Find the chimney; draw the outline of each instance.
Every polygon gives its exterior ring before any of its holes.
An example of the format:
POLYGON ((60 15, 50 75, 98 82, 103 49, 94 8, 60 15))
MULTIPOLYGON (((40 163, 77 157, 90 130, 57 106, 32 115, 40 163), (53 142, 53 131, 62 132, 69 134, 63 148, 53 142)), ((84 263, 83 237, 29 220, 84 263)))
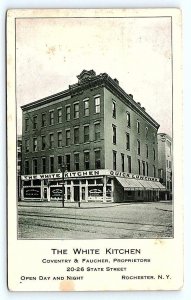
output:
POLYGON ((114 79, 115 83, 117 83, 119 86, 119 82, 116 78, 114 79))
POLYGON ((145 107, 142 107, 143 110, 146 111, 145 107))
POLYGON ((141 103, 139 102, 136 103, 140 106, 141 106, 141 103))
POLYGON ((131 94, 128 95, 133 99, 133 95, 131 94))

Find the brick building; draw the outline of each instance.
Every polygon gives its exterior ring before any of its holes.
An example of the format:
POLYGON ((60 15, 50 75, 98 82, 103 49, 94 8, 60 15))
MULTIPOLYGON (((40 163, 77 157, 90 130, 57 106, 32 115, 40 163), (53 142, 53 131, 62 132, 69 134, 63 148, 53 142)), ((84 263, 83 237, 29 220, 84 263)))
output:
POLYGON ((127 93, 121 88, 117 79, 113 79, 105 73, 97 75, 93 70, 89 71, 83 70, 79 76, 76 84, 70 85, 67 90, 34 102, 22 106, 23 118, 23 123, 22 133, 23 137, 22 152, 22 199, 28 200, 32 199, 43 200, 60 200, 62 196, 62 167, 65 163, 64 183, 65 191, 65 201, 109 201, 155 200, 164 188, 157 177, 158 163, 157 132, 159 125, 152 117, 148 115, 144 107, 134 100, 132 95, 127 93))
POLYGON ((160 181, 166 188, 166 192, 164 195, 164 192, 160 192, 161 198, 172 199, 172 164, 173 160, 172 153, 172 139, 168 134, 164 133, 158 133, 157 137, 158 139, 158 168, 159 170, 158 175, 160 179, 160 181))

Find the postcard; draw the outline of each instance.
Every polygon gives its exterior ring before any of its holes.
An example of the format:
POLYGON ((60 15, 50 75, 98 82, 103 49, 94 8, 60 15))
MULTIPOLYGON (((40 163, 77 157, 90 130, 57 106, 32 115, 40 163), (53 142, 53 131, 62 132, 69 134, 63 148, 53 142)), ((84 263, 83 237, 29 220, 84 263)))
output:
POLYGON ((183 285, 183 200, 182 183, 183 179, 182 164, 182 71, 181 11, 175 7, 167 9, 13 9, 7 11, 7 160, 8 198, 8 288, 12 291, 111 291, 146 290, 180 290, 183 285))

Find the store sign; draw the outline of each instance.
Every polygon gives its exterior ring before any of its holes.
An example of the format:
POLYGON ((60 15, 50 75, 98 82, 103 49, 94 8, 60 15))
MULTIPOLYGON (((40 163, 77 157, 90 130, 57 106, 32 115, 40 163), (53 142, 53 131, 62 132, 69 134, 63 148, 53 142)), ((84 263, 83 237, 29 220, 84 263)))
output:
POLYGON ((41 188, 39 187, 28 187, 24 188, 24 198, 41 198, 41 188))
POLYGON ((50 197, 53 198, 62 198, 62 189, 58 187, 50 187, 50 197))
MULTIPOLYGON (((111 170, 99 169, 101 170, 92 170, 82 171, 66 172, 64 173, 64 177, 65 179, 70 178, 77 178, 103 176, 105 175, 113 177, 119 177, 135 179, 141 180, 154 181, 159 181, 159 178, 152 177, 139 175, 123 172, 122 172, 111 170)), ((51 174, 47 174, 27 175, 22 175, 21 178, 23 180, 45 179, 62 179, 62 173, 49 173, 51 174)))

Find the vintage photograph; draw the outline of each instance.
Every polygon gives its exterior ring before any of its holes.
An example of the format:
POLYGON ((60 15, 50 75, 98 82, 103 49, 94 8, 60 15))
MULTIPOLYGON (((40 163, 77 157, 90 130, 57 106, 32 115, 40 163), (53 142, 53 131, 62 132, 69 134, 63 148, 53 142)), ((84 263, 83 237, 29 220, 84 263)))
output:
POLYGON ((173 55, 172 16, 118 17, 115 11, 115 15, 107 17, 21 17, 15 19, 15 71, 16 85, 15 92, 17 112, 17 239, 66 239, 172 239, 174 235, 173 161, 173 55))

